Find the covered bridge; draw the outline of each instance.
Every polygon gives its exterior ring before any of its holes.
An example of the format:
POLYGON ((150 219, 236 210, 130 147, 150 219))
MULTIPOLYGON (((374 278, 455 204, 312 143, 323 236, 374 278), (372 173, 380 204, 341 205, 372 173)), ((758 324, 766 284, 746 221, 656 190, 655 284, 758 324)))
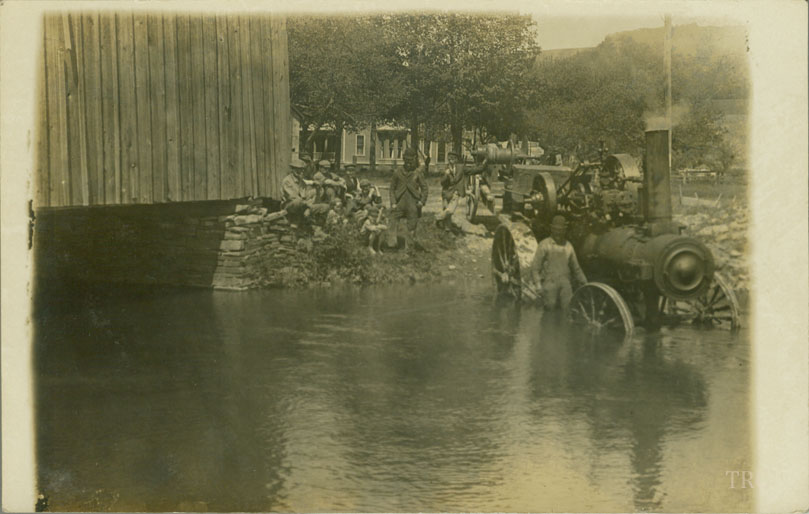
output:
POLYGON ((136 11, 61 12, 44 14, 40 71, 38 144, 33 209, 36 216, 34 242, 37 276, 70 280, 119 281, 229 287, 247 287, 258 279, 247 264, 266 243, 264 217, 277 208, 281 181, 288 169, 292 146, 286 24, 283 17, 263 13, 237 14, 136 11), (245 214, 254 226, 227 236, 234 224, 245 225, 245 214))
POLYGON ((71 12, 45 15, 42 66, 40 153, 36 186, 36 206, 49 207, 155 203, 279 196, 280 181, 289 163, 291 144, 289 85, 286 29, 283 19, 267 15, 230 15, 123 12, 80 13, 71 12))

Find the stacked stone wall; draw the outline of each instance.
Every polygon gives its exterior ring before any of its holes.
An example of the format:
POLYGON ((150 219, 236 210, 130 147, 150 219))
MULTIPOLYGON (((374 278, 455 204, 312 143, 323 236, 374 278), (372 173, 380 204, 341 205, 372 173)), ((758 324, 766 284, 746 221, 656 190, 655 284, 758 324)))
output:
POLYGON ((283 275, 286 269, 297 260, 295 245, 296 237, 285 217, 283 212, 267 213, 267 209, 263 207, 250 206, 232 215, 226 217, 224 237, 220 244, 216 270, 212 282, 213 287, 219 289, 244 289, 264 285, 280 285, 283 281, 283 275))
POLYGON ((95 207, 52 209, 41 209, 35 213, 33 246, 36 280, 55 282, 93 282, 173 285, 238 289, 281 283, 283 271, 295 261, 295 236, 282 212, 269 212, 273 206, 265 207, 261 201, 243 202, 198 202, 186 204, 95 207))

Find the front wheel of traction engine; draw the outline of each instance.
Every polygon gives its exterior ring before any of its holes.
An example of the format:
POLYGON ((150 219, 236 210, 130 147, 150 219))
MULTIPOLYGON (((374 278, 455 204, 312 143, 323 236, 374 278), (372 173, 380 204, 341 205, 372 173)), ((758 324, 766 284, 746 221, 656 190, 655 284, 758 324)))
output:
POLYGON ((718 273, 714 273, 713 282, 707 290, 696 299, 686 301, 663 297, 660 301, 660 312, 669 320, 675 322, 685 322, 708 328, 718 328, 733 331, 740 329, 741 322, 740 307, 734 291, 725 278, 718 273))
POLYGON ((619 293, 609 285, 598 282, 591 282, 579 287, 574 293, 570 305, 569 314, 572 322, 589 330, 598 332, 605 330, 621 332, 627 337, 631 336, 634 329, 634 322, 628 306, 619 293))
POLYGON ((521 298, 521 282, 519 258, 516 251, 516 246, 511 233, 506 226, 500 225, 495 232, 492 247, 492 273, 494 280, 497 294, 501 296, 508 296, 518 300, 521 298))

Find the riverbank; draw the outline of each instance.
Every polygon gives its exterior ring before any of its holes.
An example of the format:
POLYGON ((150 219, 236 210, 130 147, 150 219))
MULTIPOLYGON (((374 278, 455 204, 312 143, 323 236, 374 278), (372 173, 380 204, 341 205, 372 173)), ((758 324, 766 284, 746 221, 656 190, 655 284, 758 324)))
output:
MULTIPOLYGON (((435 218, 441 207, 436 178, 432 179, 430 196, 417 229, 417 238, 423 249, 409 252, 397 251, 373 255, 361 240, 356 227, 344 226, 316 236, 304 234, 296 235, 295 250, 285 257, 287 261, 279 272, 266 274, 265 287, 327 287, 343 284, 362 285, 424 282, 442 280, 490 280, 490 256, 493 231, 501 221, 485 209, 479 212, 477 223, 472 225, 465 221, 460 205, 453 219, 466 230, 447 232, 435 225, 435 218)), ((748 301, 750 284, 749 267, 746 256, 749 213, 745 186, 737 184, 714 186, 690 183, 686 191, 679 188, 673 196, 674 220, 685 227, 684 232, 704 242, 713 253, 717 271, 727 278, 736 291, 743 306, 748 301)), ((383 197, 387 199, 387 181, 372 177, 383 197)), ((498 200, 497 211, 502 210, 498 200)))
POLYGON ((343 284, 362 285, 424 282, 452 278, 484 279, 489 270, 488 254, 491 244, 490 236, 464 234, 458 230, 448 231, 438 227, 434 213, 425 213, 419 221, 415 235, 419 248, 372 253, 361 237, 357 228, 350 224, 336 226, 310 234, 300 232, 296 234, 295 252, 279 273, 267 273, 268 278, 262 285, 266 287, 301 287, 314 286, 327 287, 343 284))

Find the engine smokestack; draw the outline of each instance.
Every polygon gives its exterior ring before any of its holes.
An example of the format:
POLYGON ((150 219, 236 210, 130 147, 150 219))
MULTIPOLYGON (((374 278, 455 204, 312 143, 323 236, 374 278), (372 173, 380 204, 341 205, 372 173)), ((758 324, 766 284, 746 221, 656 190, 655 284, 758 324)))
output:
POLYGON ((644 199, 643 211, 651 229, 653 235, 667 231, 672 222, 672 208, 671 195, 669 145, 669 130, 648 130, 646 134, 646 147, 644 173, 643 177, 644 199))

